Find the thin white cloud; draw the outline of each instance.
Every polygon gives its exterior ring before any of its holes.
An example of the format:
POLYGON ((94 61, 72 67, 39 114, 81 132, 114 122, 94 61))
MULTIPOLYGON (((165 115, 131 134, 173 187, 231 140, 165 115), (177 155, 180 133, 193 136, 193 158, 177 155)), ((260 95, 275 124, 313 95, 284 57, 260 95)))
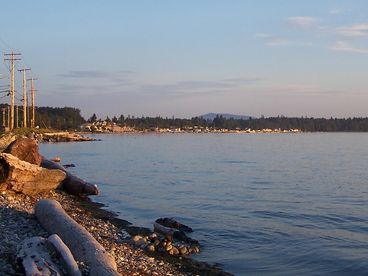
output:
POLYGON ((333 9, 327 12, 330 14, 333 15, 341 14, 343 11, 342 9, 333 9))
POLYGON ((329 47, 330 50, 338 51, 342 51, 358 53, 363 54, 368 54, 368 48, 361 48, 355 47, 352 45, 346 42, 342 41, 337 41, 335 44, 329 47))
POLYGON ((357 24, 345 27, 343 27, 337 28, 337 33, 342 35, 344 36, 355 37, 359 37, 368 36, 368 23, 360 23, 362 24, 357 24))
POLYGON ((286 20, 293 26, 299 28, 307 29, 315 27, 318 25, 318 21, 317 19, 313 17, 303 16, 293 16, 295 17, 290 17, 286 20))
POLYGON ((270 40, 266 43, 266 44, 271 47, 285 46, 288 45, 292 44, 292 42, 285 39, 279 38, 274 38, 270 40))

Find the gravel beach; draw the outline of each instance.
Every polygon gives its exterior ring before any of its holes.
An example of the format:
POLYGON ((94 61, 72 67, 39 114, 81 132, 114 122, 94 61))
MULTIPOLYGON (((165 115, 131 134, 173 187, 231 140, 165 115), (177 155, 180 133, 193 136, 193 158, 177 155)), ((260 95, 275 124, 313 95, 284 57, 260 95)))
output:
MULTIPOLYGON (((34 206, 37 201, 41 199, 46 198, 57 200, 71 217, 90 232, 105 248, 115 259, 118 267, 118 272, 124 275, 230 275, 221 270, 204 263, 194 261, 188 258, 167 256, 154 252, 149 253, 132 245, 126 233, 121 226, 129 223, 115 218, 114 214, 100 208, 100 204, 94 203, 87 199, 82 199, 57 190, 48 193, 32 197, 21 194, 17 194, 10 191, 2 191, 0 197, 0 238, 1 242, 0 249, 0 275, 24 275, 23 269, 16 259, 17 246, 23 240, 29 237, 36 236, 48 237, 50 235, 41 226, 34 214, 34 206)), ((88 275, 88 267, 82 263, 78 263, 83 275, 88 275)))

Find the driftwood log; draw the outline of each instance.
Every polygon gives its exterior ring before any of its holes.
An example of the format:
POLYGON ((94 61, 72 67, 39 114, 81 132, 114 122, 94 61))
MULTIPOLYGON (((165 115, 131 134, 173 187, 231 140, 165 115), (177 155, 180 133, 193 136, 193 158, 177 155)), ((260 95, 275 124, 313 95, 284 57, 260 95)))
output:
POLYGON ((102 246, 94 238, 88 231, 76 222, 64 211, 62 207, 57 201, 44 199, 38 202, 35 206, 35 214, 43 227, 50 233, 58 235, 72 251, 73 255, 77 260, 85 262, 89 267, 90 275, 96 275, 105 276, 118 275, 117 268, 115 261, 102 246))
POLYGON ((0 150, 2 151, 6 148, 7 148, 9 144, 15 140, 16 140, 16 136, 12 134, 8 133, 9 134, 5 134, 0 137, 0 150))
POLYGON ((190 227, 186 225, 179 222, 173 218, 160 218, 156 220, 156 223, 158 223, 164 226, 177 229, 181 231, 188 232, 193 232, 193 229, 190 227))
POLYGON ((98 195, 99 191, 96 185, 86 182, 83 180, 67 171, 63 166, 57 163, 52 161, 45 158, 42 158, 41 165, 41 167, 49 169, 56 169, 61 170, 66 173, 66 177, 62 183, 60 188, 64 190, 68 193, 74 195, 98 195))
POLYGON ((194 244, 198 245, 199 244, 198 240, 193 239, 187 236, 183 231, 168 227, 162 225, 156 221, 154 224, 154 232, 160 233, 161 234, 165 236, 166 238, 167 239, 172 241, 174 239, 182 241, 189 244, 194 244))
POLYGON ((51 275, 58 276, 62 275, 57 265, 52 261, 48 246, 48 242, 47 239, 40 237, 33 237, 25 240, 20 244, 18 248, 17 259, 22 263, 26 276, 49 276, 51 275))
POLYGON ((27 162, 23 161, 12 155, 7 153, 0 153, 0 189, 6 190, 5 189, 23 193, 29 195, 33 195, 55 189, 62 183, 66 176, 65 172, 55 169, 49 170, 27 162))
POLYGON ((167 240, 173 241, 174 229, 167 227, 164 226, 160 224, 155 222, 154 225, 154 232, 159 233, 165 236, 167 240))
POLYGON ((57 234, 52 234, 48 239, 48 241, 53 247, 58 254, 59 258, 60 257, 64 267, 66 270, 68 275, 71 276, 81 276, 81 273, 75 260, 70 250, 60 238, 57 234))

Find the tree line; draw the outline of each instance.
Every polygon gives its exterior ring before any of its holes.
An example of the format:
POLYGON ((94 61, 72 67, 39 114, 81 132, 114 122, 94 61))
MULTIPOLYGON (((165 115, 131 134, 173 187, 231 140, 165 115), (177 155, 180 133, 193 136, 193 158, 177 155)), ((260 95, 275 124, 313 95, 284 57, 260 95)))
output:
MULTIPOLYGON (((81 125, 85 123, 85 119, 80 114, 81 110, 76 108, 70 107, 61 107, 63 108, 55 107, 35 107, 36 119, 35 125, 41 128, 61 130, 78 130, 81 125)), ((3 112, 0 112, 0 123, 7 125, 8 116, 5 114, 5 120, 3 120, 3 112)), ((22 112, 23 108, 19 106, 19 126, 22 126, 22 112)), ((0 104, 0 111, 4 108, 8 111, 9 104, 0 104)))
POLYGON ((226 118, 221 115, 217 115, 213 120, 206 120, 201 117, 194 117, 190 119, 183 119, 171 117, 137 117, 120 115, 119 117, 107 118, 104 120, 100 119, 94 114, 86 121, 91 123, 99 121, 105 121, 108 123, 114 123, 118 125, 132 127, 139 129, 164 128, 182 128, 195 127, 236 130, 243 130, 250 129, 254 130, 271 129, 280 129, 284 130, 297 129, 307 132, 368 132, 368 117, 362 118, 328 118, 298 117, 288 117, 282 116, 265 118, 265 117, 258 118, 242 119, 226 118))
MULTIPOLYGON (((138 117, 128 115, 128 116, 121 115, 118 117, 115 116, 111 118, 107 117, 105 119, 97 118, 95 113, 86 121, 81 114, 81 109, 70 107, 36 107, 36 125, 41 128, 45 128, 63 130, 79 130, 80 126, 87 122, 91 123, 98 122, 114 123, 121 126, 133 127, 140 130, 158 128, 181 128, 181 129, 198 127, 203 128, 242 130, 250 129, 254 130, 269 129, 280 129, 284 130, 297 129, 307 132, 368 132, 368 117, 340 118, 324 118, 302 117, 288 117, 282 116, 265 118, 265 117, 245 119, 226 118, 222 115, 218 115, 212 120, 207 120, 201 117, 194 117, 189 119, 185 119, 170 117, 148 117, 144 116, 138 117)), ((0 123, 7 122, 7 117, 3 120, 3 113, 0 112, 0 123)), ((4 107, 7 111, 8 104, 0 104, 0 110, 4 107)), ((20 107, 19 116, 22 119, 22 111, 20 107)), ((22 125, 20 121, 19 125, 22 125)))

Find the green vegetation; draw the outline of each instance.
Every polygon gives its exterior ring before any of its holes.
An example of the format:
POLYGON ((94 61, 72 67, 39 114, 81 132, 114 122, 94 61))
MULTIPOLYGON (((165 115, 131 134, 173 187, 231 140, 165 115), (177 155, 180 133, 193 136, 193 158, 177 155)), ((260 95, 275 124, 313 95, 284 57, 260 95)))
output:
MULTIPOLYGON (((212 120, 207 120, 201 117, 194 117, 190 119, 182 119, 171 117, 138 117, 121 115, 118 117, 114 116, 110 119, 109 117, 103 120, 94 114, 86 121, 92 123, 105 121, 107 123, 114 123, 121 126, 131 127, 140 130, 159 128, 179 128, 183 129, 196 127, 217 129, 240 130, 253 129, 251 130, 274 129, 280 129, 284 130, 297 129, 308 132, 315 132, 319 131, 330 132, 368 132, 368 117, 364 118, 330 118, 286 117, 282 116, 266 118, 262 116, 261 118, 240 119, 228 118, 218 115, 212 120)), ((77 130, 80 126, 86 122, 81 115, 79 109, 70 107, 36 107, 36 126, 46 131, 55 130, 77 130)), ((30 130, 20 128, 16 130, 19 134, 26 133, 30 130)), ((7 108, 8 104, 0 104, 0 108, 7 108)), ((0 123, 4 122, 0 111, 0 123)), ((23 125, 20 121, 19 126, 23 125)))
MULTIPOLYGON (((84 122, 85 124, 85 119, 81 115, 79 109, 70 107, 65 107, 61 108, 55 107, 35 107, 36 117, 36 126, 39 126, 39 128, 51 129, 64 130, 74 130, 78 129, 84 122)), ((1 104, 0 109, 3 108, 7 109, 8 105, 6 104, 1 104)), ((3 121, 3 115, 0 111, 0 123, 4 122, 3 121)), ((20 119, 22 119, 22 111, 19 111, 20 119)), ((18 123, 21 127, 22 122, 18 123)), ((21 129, 16 131, 22 131, 21 129)))
MULTIPOLYGON (((286 117, 282 116, 265 118, 265 117, 258 118, 242 119, 226 118, 218 114, 213 120, 206 120, 201 117, 194 117, 190 119, 186 119, 155 117, 142 117, 138 118, 133 116, 126 116, 122 115, 119 117, 113 117, 112 122, 122 126, 133 127, 137 129, 166 128, 171 128, 206 127, 210 128, 234 130, 238 129, 243 130, 250 129, 254 130, 271 129, 283 129, 281 130, 297 129, 308 132, 315 132, 319 131, 328 132, 368 132, 368 118, 344 118, 340 119, 336 118, 332 118, 328 119, 324 118, 312 118, 303 117, 299 118, 293 117, 286 117)), ((97 118, 95 114, 87 121, 91 123, 103 120, 97 118)))

